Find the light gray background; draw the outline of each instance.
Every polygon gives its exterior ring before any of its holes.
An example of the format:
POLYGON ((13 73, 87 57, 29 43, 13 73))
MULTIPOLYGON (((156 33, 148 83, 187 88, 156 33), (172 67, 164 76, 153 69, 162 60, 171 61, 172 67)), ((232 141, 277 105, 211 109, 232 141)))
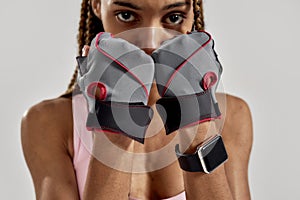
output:
MULTIPOLYGON (((300 2, 296 0, 255 0, 251 1, 241 0, 205 0, 205 13, 207 25, 207 29, 215 38, 217 51, 224 68, 223 80, 226 92, 233 94, 246 99, 252 111, 254 127, 254 142, 250 165, 250 184, 253 199, 264 200, 300 199, 299 181, 300 176, 299 153, 299 116, 300 106, 299 83, 300 71, 299 60, 300 30, 299 26, 300 12, 300 2)), ((0 199, 34 199, 34 190, 30 175, 22 155, 20 140, 20 122, 23 112, 32 105, 45 99, 54 98, 64 91, 72 74, 75 63, 77 26, 79 18, 80 0, 53 0, 1 1, 0 12, 1 35, 0 42, 1 63, 0 68, 1 97, 0 111, 1 134, 0 145, 0 199)))

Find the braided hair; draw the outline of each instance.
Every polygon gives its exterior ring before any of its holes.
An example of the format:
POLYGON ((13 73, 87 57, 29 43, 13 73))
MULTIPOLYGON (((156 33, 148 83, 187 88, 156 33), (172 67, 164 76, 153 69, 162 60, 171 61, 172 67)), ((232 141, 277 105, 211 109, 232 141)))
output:
MULTIPOLYGON (((90 45, 91 42, 94 37, 100 32, 104 32, 104 30, 102 22, 94 13, 92 9, 91 0, 83 0, 81 5, 81 9, 78 33, 77 37, 78 47, 78 55, 82 55, 82 50, 85 44, 86 45, 90 45)), ((194 23, 193 28, 195 30, 204 30, 205 26, 204 22, 203 7, 203 0, 193 0, 194 23)), ((67 89, 63 95, 61 96, 64 97, 71 97, 72 94, 74 90, 78 90, 78 87, 76 83, 76 79, 78 74, 78 66, 76 66, 72 77, 67 89)))

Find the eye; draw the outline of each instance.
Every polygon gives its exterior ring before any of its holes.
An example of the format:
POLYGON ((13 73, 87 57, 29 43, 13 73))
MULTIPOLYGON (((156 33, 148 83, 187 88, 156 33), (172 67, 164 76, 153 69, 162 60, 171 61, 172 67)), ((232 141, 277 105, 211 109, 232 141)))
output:
POLYGON ((172 24, 177 25, 182 23, 185 18, 182 14, 175 13, 170 15, 166 18, 165 22, 169 24, 172 24))
POLYGON ((135 15, 134 17, 133 13, 126 11, 121 12, 117 13, 116 17, 121 21, 124 22, 132 22, 136 20, 135 15))

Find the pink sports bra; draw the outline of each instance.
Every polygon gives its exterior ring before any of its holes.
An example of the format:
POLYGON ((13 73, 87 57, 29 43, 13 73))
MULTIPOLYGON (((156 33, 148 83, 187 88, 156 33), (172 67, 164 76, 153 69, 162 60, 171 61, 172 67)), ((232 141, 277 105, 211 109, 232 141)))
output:
MULTIPOLYGON (((82 105, 87 105, 85 99, 82 94, 80 94, 73 97, 72 103, 73 111, 73 140, 74 150, 73 165, 75 170, 80 198, 82 199, 84 187, 88 170, 88 167, 91 154, 90 154, 92 146, 92 135, 87 130, 85 126, 88 112, 87 107, 82 105)), ((185 192, 183 192, 171 198, 163 199, 166 200, 186 200, 185 192)), ((129 200, 139 200, 136 198, 130 197, 129 200)))

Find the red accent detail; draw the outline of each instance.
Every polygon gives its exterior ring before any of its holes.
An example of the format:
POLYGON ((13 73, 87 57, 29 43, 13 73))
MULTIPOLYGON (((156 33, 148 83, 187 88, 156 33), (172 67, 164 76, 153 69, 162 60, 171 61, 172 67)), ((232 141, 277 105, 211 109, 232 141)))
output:
POLYGON ((122 134, 120 132, 116 132, 108 130, 104 130, 99 128, 87 127, 86 127, 88 131, 104 132, 105 132, 113 134, 122 134))
POLYGON ((202 32, 206 33, 209 37, 208 41, 201 45, 201 47, 200 47, 194 52, 181 64, 177 67, 175 71, 171 76, 164 88, 163 93, 162 91, 162 96, 164 96, 166 92, 166 91, 169 86, 171 82, 174 78, 176 74, 188 61, 189 60, 199 51, 207 45, 212 39, 211 35, 208 33, 204 31, 199 31, 197 32, 202 32))
POLYGON ((94 128, 95 131, 100 132, 105 132, 113 134, 122 134, 120 132, 110 131, 112 130, 107 130, 96 128, 94 128))
POLYGON ((213 72, 207 72, 204 76, 202 80, 202 83, 201 84, 204 90, 208 90, 209 89, 216 83, 218 79, 217 75, 213 72))
POLYGON ((95 45, 98 51, 109 58, 113 61, 115 62, 121 67, 131 74, 142 86, 145 92, 147 97, 149 96, 149 93, 146 87, 142 81, 134 74, 123 64, 115 58, 110 55, 102 49, 100 48, 98 44, 99 44, 99 39, 104 32, 102 32, 98 34, 96 39, 96 43, 95 45))
POLYGON ((208 118, 194 122, 190 124, 186 125, 180 128, 185 128, 195 125, 206 122, 211 121, 217 119, 221 119, 221 115, 213 118, 208 118))
POLYGON ((90 96, 92 98, 97 99, 102 101, 106 99, 107 95, 107 93, 106 89, 105 84, 104 84, 101 82, 93 82, 88 85, 87 92, 88 96, 90 96), (97 88, 100 90, 100 94, 96 96, 96 92, 97 88))
POLYGON ((94 128, 88 127, 86 127, 88 131, 92 131, 93 129, 94 128))

